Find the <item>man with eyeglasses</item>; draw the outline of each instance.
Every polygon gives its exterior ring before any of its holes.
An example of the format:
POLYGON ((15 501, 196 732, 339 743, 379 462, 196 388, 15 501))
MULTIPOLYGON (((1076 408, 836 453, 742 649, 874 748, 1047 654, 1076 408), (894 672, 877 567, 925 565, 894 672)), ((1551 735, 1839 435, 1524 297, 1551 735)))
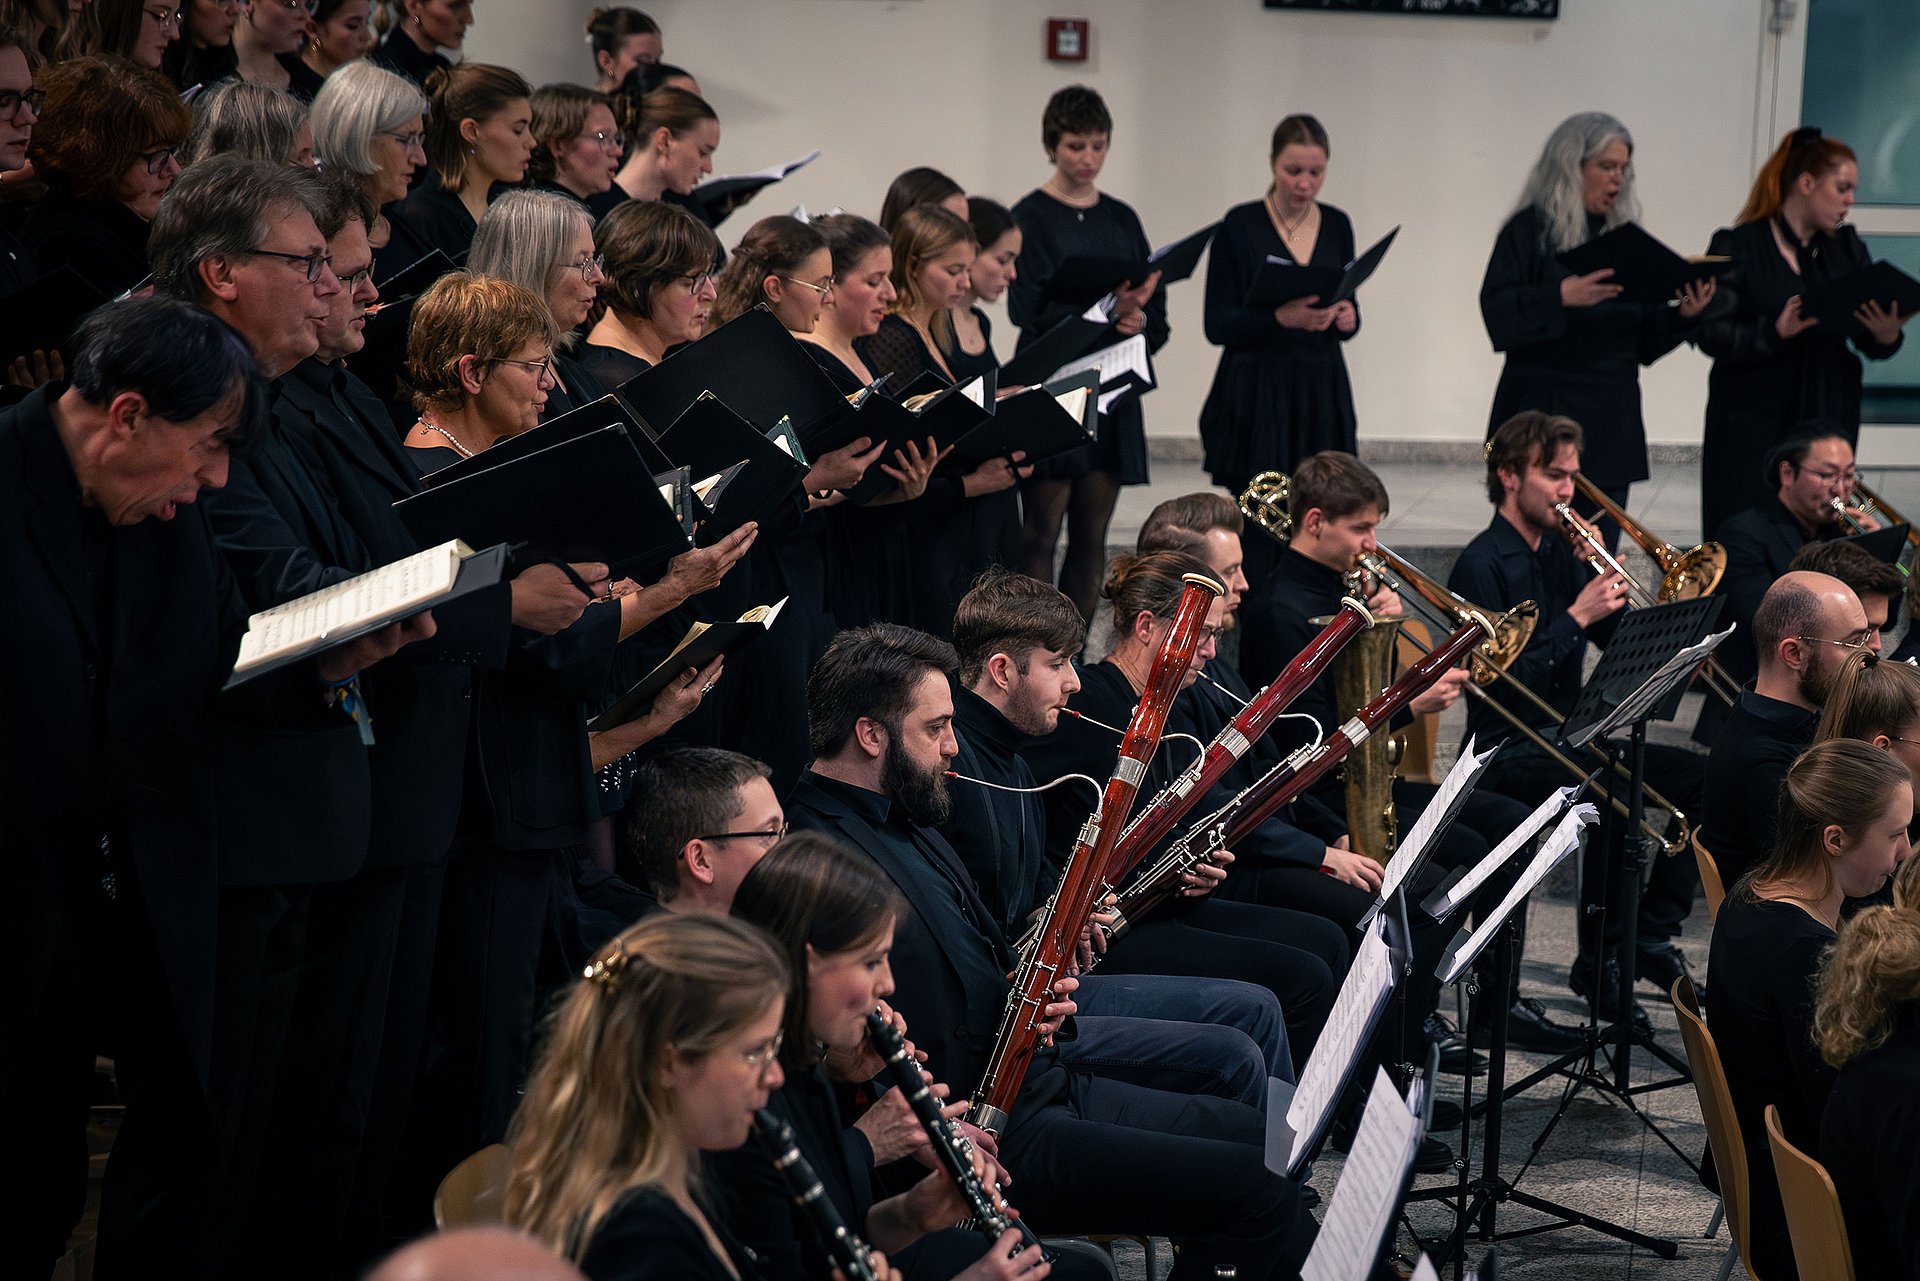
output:
MULTIPOLYGON (((637 897, 629 901, 643 909, 622 920, 618 911, 607 912, 602 928, 612 927, 604 937, 585 939, 591 949, 633 922, 648 906, 672 912, 729 913, 741 879, 787 832, 785 814, 771 784, 769 767, 749 756, 720 748, 692 747, 661 753, 640 767, 625 820, 627 847, 655 901, 649 906, 637 897)), ((611 905, 606 884, 582 897, 611 905)))
MULTIPOLYGON (((1759 670, 1751 624, 1762 598, 1774 582, 1789 571, 1795 555, 1806 545, 1847 535, 1833 507, 1834 500, 1849 502, 1857 475, 1853 447, 1839 429, 1815 427, 1782 443, 1767 459, 1766 471, 1776 490, 1771 498, 1728 519, 1713 536, 1727 552, 1727 568, 1716 593, 1727 601, 1720 624, 1735 623, 1738 628, 1716 653, 1721 665, 1736 682, 1752 681, 1759 670)), ((1695 740, 1713 742, 1724 706, 1710 698, 1695 740)), ((1880 523, 1864 512, 1849 508, 1866 530, 1879 529, 1880 523)))
POLYGON ((1742 693, 1720 730, 1709 759, 1697 837, 1713 858, 1727 887, 1771 852, 1779 788, 1789 764, 1811 744, 1821 709, 1844 662, 1857 650, 1881 651, 1880 634, 1868 622, 1860 601, 1843 582, 1824 574, 1794 570, 1771 584, 1752 618, 1753 642, 1759 653, 1757 677, 1742 693))
MULTIPOLYGON (((45 94, 35 87, 27 58, 18 35, 0 32, 0 176, 24 169, 27 149, 45 94)), ((23 246, 9 230, 0 227, 0 298, 9 295, 32 281, 37 274, 23 246)), ((0 358, 10 360, 22 353, 0 353, 0 358)))

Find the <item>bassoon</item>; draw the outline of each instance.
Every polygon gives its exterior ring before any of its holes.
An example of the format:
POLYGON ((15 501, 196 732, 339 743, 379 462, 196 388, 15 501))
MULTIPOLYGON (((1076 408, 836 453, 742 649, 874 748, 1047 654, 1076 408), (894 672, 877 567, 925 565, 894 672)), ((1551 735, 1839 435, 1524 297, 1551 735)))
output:
POLYGON ((1056 980, 1066 972, 1081 934, 1104 891, 1103 874, 1133 804, 1173 702, 1199 643, 1206 613, 1224 588, 1209 577, 1185 574, 1184 587, 1171 624, 1149 670, 1145 689, 1123 736, 1120 753, 1097 808, 1083 826, 1059 884, 1041 913, 1036 946, 1020 961, 987 1065, 970 1103, 969 1119, 982 1130, 997 1135, 1003 1130, 1039 1042, 1039 1029, 1056 980))
POLYGON ((1437 680, 1444 671, 1460 663, 1487 634, 1479 619, 1470 619, 1406 671, 1379 696, 1317 745, 1304 746, 1182 836, 1121 895, 1110 937, 1118 937, 1150 911, 1180 891, 1183 876, 1218 849, 1230 849, 1340 763, 1345 756, 1437 680))

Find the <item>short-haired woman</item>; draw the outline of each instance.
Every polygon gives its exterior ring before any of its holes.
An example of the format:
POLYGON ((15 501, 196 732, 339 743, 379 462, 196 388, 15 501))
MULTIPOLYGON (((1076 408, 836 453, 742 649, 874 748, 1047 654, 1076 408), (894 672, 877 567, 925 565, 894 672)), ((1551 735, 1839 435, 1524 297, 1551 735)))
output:
POLYGON ((456 262, 463 261, 496 184, 517 185, 524 179, 534 147, 531 125, 530 88, 518 74, 504 67, 479 63, 463 63, 429 77, 426 154, 440 180, 437 185, 422 185, 389 211, 389 217, 424 247, 439 249, 456 262))
POLYGON ((407 196, 413 174, 427 163, 423 145, 427 98, 411 81, 367 60, 359 60, 333 72, 315 98, 310 116, 316 156, 327 169, 349 175, 380 211, 367 233, 375 252, 375 278, 383 282, 427 252, 429 246, 392 220, 386 211, 407 196))
POLYGON ((1769 498, 1773 487, 1761 464, 1772 449, 1816 419, 1837 425, 1857 444, 1862 392, 1862 357, 1884 361, 1900 350, 1904 320, 1891 300, 1866 302, 1846 323, 1824 323, 1802 309, 1805 294, 1869 264, 1873 256, 1846 219, 1855 199, 1859 168, 1852 148, 1810 126, 1789 132, 1761 168, 1734 226, 1715 232, 1708 253, 1732 259, 1721 281, 1721 300, 1699 323, 1695 343, 1712 359, 1701 468, 1701 529, 1710 537, 1726 519, 1769 498))
POLYGON ((480 453, 498 441, 536 427, 552 384, 551 352, 558 333, 544 300, 510 281, 456 271, 432 285, 414 306, 408 344, 408 376, 419 418, 404 440, 425 474, 480 453))
POLYGON ((164 76, 112 58, 84 57, 44 70, 38 81, 48 96, 27 150, 35 171, 51 190, 28 214, 20 236, 41 274, 66 265, 110 298, 141 282, 148 273, 146 246, 150 220, 181 169, 177 156, 191 132, 192 115, 164 76))
POLYGON ((183 167, 209 155, 230 154, 303 168, 316 168, 313 137, 306 105, 286 93, 238 80, 227 81, 196 97, 194 105, 194 131, 180 157, 183 167))
POLYGON ((588 208, 596 221, 626 196, 615 189, 612 181, 621 161, 624 137, 615 121, 612 102, 604 94, 571 84, 550 84, 535 90, 531 96, 532 130, 536 143, 528 174, 535 185, 568 194, 588 208))
POLYGON ((547 306, 557 336, 553 358, 553 380, 548 392, 545 417, 556 417, 606 394, 602 383, 566 352, 574 343, 576 330, 587 321, 604 278, 588 213, 577 201, 555 192, 517 191, 504 194, 481 218, 467 266, 475 273, 507 280, 540 297, 547 306))
POLYGON ((1838 739, 1816 744, 1794 761, 1781 785, 1774 851, 1731 889, 1715 921, 1710 952, 1712 991, 1706 1018, 1718 1047, 1744 1138, 1749 1168, 1750 1258, 1759 1277, 1797 1277, 1763 1124, 1766 1105, 1778 1106, 1786 1136, 1802 1149, 1813 1150, 1834 1074, 1820 1060, 1813 1038, 1813 981, 1840 925, 1843 901, 1877 893, 1911 852, 1906 829, 1913 815, 1913 783, 1906 767, 1889 754, 1859 741, 1838 739))
POLYGON ((700 219, 680 207, 654 202, 629 202, 618 207, 594 228, 594 244, 603 261, 602 312, 588 333, 580 363, 606 387, 615 387, 660 362, 673 347, 695 340, 706 331, 706 310, 715 299, 715 266, 722 253, 720 242, 700 219))

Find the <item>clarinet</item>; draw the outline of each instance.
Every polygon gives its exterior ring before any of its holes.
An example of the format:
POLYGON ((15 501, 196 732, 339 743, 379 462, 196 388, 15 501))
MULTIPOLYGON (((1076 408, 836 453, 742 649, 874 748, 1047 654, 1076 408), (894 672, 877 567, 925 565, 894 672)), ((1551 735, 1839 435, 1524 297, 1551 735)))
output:
POLYGON ((1218 849, 1230 848, 1326 774, 1354 748, 1464 657, 1488 634, 1477 616, 1468 620, 1317 747, 1303 747, 1189 831, 1139 877, 1121 897, 1111 937, 1117 938, 1132 924, 1179 891, 1180 878, 1218 849))
POLYGON ((788 1186, 794 1203, 807 1215, 830 1259, 848 1281, 879 1281, 880 1274, 873 1265, 871 1248, 847 1227, 840 1214, 826 1194, 819 1177, 799 1149, 790 1126, 767 1109, 758 1109, 753 1113, 752 1133, 788 1186))
POLYGON ((1192 573, 1183 577, 1185 584, 1172 622, 1148 673, 1145 690, 1124 735, 1121 750, 1099 805, 1083 826, 1058 886, 1042 912, 1036 946, 1017 968, 985 1070, 971 1100, 970 1121, 991 1135, 1002 1132, 1039 1044, 1042 1017, 1057 977, 1064 972, 1103 889, 1101 876, 1133 804, 1179 687, 1198 645, 1206 612, 1224 589, 1213 579, 1192 573))
POLYGON ((933 1096, 920 1069, 908 1051, 905 1040, 876 1009, 866 1016, 870 1037, 895 1085, 899 1088, 928 1135, 937 1160, 955 1182, 973 1214, 969 1223, 993 1241, 1010 1229, 1020 1231, 1023 1241, 1016 1250, 1040 1243, 1023 1221, 1003 1211, 976 1173, 970 1158, 970 1145, 943 1113, 939 1100, 933 1096))

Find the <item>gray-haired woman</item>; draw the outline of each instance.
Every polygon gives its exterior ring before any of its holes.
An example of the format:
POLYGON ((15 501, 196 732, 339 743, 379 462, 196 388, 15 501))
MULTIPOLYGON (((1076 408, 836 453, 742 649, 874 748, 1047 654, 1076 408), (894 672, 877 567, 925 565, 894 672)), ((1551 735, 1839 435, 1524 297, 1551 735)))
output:
POLYGON ((474 273, 504 279, 531 292, 545 302, 559 336, 553 355, 554 386, 549 390, 545 418, 556 417, 606 394, 599 381, 566 353, 574 344, 576 330, 585 323, 605 277, 594 243, 593 224, 585 208, 573 198, 553 191, 515 191, 502 194, 480 218, 467 264, 474 273))
POLYGON ((425 95, 411 81, 363 59, 346 64, 330 75, 313 101, 310 118, 315 155, 328 170, 348 173, 381 211, 368 231, 376 256, 375 279, 383 281, 421 256, 426 249, 386 215, 388 207, 406 197, 415 171, 425 165, 424 138, 425 95))
MULTIPOLYGON (((1494 348, 1507 356, 1489 417, 1488 434, 1517 412, 1531 409, 1571 417, 1584 428, 1583 474, 1624 507, 1631 483, 1650 476, 1638 380, 1638 367, 1653 363, 1683 341, 1715 290, 1710 280, 1677 292, 1677 305, 1624 301, 1609 269, 1576 277, 1558 261, 1557 255, 1639 217, 1632 167, 1633 140, 1625 125, 1609 114, 1592 112, 1571 116, 1554 129, 1528 179, 1517 210, 1501 229, 1479 294, 1483 319, 1494 348)), ((1617 545, 1619 529, 1608 520, 1601 523, 1610 544, 1617 545)), ((1591 517, 1597 509, 1582 496, 1576 496, 1575 508, 1591 517)))

